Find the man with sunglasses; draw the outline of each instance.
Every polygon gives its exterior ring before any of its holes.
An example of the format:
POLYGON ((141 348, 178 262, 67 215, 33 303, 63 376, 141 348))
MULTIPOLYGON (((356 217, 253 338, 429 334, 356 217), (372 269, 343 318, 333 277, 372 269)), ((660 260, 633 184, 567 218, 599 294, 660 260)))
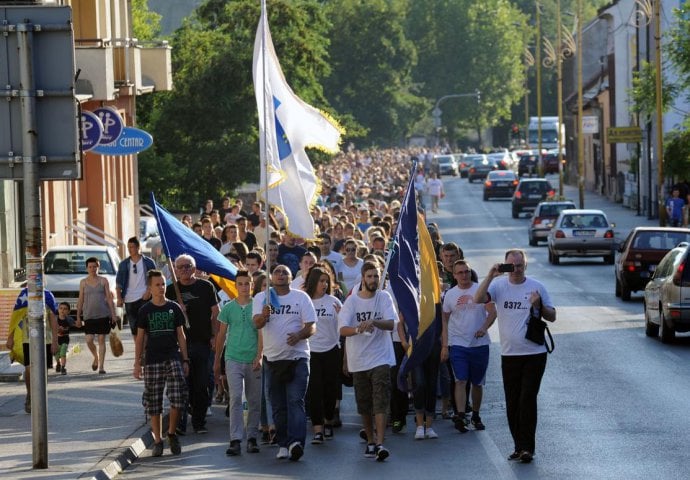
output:
MULTIPOLYGON (((212 352, 215 347, 215 334, 218 328, 217 318, 219 311, 219 298, 211 282, 196 277, 196 265, 195 260, 191 255, 183 254, 175 258, 174 267, 177 280, 176 285, 169 285, 166 290, 166 297, 179 303, 176 290, 178 290, 188 322, 185 332, 190 363, 189 378, 189 388, 192 422, 195 433, 207 433, 206 420, 206 414, 209 403, 209 378, 212 366, 212 352)), ((178 434, 185 434, 187 419, 184 411, 178 426, 178 434)))
POLYGON ((119 264, 116 276, 116 299, 118 308, 124 305, 125 311, 125 316, 129 324, 134 339, 136 337, 137 329, 137 317, 138 311, 151 297, 150 293, 147 287, 146 280, 147 272, 156 268, 155 262, 150 258, 141 254, 140 247, 140 243, 138 237, 132 237, 127 240, 127 245, 129 256, 119 264))

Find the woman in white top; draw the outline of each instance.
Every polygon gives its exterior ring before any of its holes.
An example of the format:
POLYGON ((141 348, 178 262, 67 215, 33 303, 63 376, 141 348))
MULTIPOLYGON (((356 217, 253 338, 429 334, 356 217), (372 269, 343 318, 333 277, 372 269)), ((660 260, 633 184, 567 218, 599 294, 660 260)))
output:
POLYGON ((331 293, 334 280, 327 268, 316 265, 310 269, 305 281, 304 290, 311 297, 318 319, 318 325, 316 333, 309 338, 311 356, 310 361, 310 372, 307 398, 309 399, 307 408, 312 423, 314 434, 311 444, 321 444, 325 439, 333 439, 333 424, 339 387, 339 378, 342 367, 342 363, 339 345, 339 333, 337 315, 342 305, 340 301, 335 297, 331 293))
POLYGON ((345 242, 344 249, 344 255, 340 270, 341 279, 345 284, 349 293, 356 284, 361 281, 361 268, 364 263, 362 259, 357 256, 358 245, 355 240, 350 239, 345 242))

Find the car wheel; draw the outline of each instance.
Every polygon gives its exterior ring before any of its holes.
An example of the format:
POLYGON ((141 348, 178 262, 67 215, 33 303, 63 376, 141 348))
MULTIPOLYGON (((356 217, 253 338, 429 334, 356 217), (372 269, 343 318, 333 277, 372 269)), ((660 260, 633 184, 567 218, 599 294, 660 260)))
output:
POLYGON ((612 265, 614 264, 614 255, 612 254, 608 255, 606 255, 603 257, 605 264, 612 265))
POLYGON ((512 210, 512 218, 515 219, 519 218, 519 210, 515 207, 513 207, 512 210))
POLYGON ((551 263, 554 265, 559 265, 560 261, 560 257, 556 254, 554 253, 550 253, 550 255, 551 263))
POLYGON ((645 332, 646 336, 654 338, 658 337, 659 331, 659 326, 650 322, 647 312, 646 304, 644 305, 645 327, 645 332))
POLYGON ((528 235, 529 243, 530 246, 537 246, 538 244, 538 243, 537 239, 532 236, 533 235, 528 235))
POLYGON ((630 301, 631 299, 631 292, 630 288, 625 285, 625 284, 621 282, 621 288, 620 292, 622 300, 625 301, 630 301))
POLYGON ((674 340, 675 336, 675 332, 666 322, 665 316, 663 315, 663 311, 659 305, 660 319, 660 331, 661 339, 662 343, 666 344, 670 343, 674 340))
POLYGON ((616 297, 620 297, 621 295, 621 286, 620 282, 617 277, 615 281, 615 295, 616 297))

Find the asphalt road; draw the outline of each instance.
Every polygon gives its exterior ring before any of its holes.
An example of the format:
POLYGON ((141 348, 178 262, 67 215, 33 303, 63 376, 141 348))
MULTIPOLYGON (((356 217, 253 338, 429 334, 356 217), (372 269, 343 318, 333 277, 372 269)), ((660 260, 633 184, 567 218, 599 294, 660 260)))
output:
MULTIPOLYGON (((690 452, 685 443, 690 424, 687 409, 690 392, 690 337, 682 335, 670 346, 644 336, 641 295, 626 303, 615 297, 613 267, 600 260, 564 259, 559 267, 548 264, 546 246, 528 247, 526 218, 512 219, 509 200, 482 201, 481 184, 469 185, 465 179, 444 177, 447 194, 438 213, 428 218, 439 223, 444 240, 457 242, 481 278, 490 265, 501 260, 507 248, 522 247, 528 251, 528 274, 544 282, 557 307, 558 319, 552 328, 557 350, 550 356, 539 399, 539 421, 535 462, 528 465, 509 463, 505 457, 513 450, 504 410, 497 328, 492 326, 492 350, 482 414, 487 431, 459 435, 448 420, 436 420, 437 440, 414 441, 412 427, 404 434, 387 434, 386 444, 392 455, 383 465, 362 456, 364 446, 358 439, 359 420, 354 413, 352 389, 345 389, 344 428, 336 430, 335 440, 319 446, 308 445, 303 459, 296 463, 275 459, 276 448, 264 447, 259 454, 228 458, 224 453, 227 446, 227 422, 219 405, 209 420, 210 434, 183 437, 183 455, 151 458, 147 452, 119 476, 126 479, 175 478, 326 478, 331 479, 384 478, 591 479, 685 479, 690 452)), ((633 226, 655 224, 618 205, 592 195, 585 195, 585 207, 605 209, 622 239, 633 226)), ((566 196, 577 200, 577 190, 566 188, 566 196)))

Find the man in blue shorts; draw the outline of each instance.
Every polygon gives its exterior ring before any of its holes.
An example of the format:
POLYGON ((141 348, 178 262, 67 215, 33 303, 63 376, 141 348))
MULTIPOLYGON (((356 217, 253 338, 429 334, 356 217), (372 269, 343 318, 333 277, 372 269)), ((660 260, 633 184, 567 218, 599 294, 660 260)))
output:
MULTIPOLYGON (((443 320, 441 362, 450 359, 455 379, 455 393, 456 411, 463 412, 466 404, 466 385, 469 380, 472 385, 472 413, 471 422, 476 430, 485 430, 479 414, 482 398, 486 371, 488 366, 490 338, 487 331, 496 318, 495 303, 474 303, 474 296, 479 284, 472 282, 470 265, 464 260, 456 260, 453 265, 453 275, 457 285, 447 291, 443 303, 442 322, 443 320)), ((468 431, 465 416, 461 414, 455 418, 455 427, 461 434, 468 431)))

